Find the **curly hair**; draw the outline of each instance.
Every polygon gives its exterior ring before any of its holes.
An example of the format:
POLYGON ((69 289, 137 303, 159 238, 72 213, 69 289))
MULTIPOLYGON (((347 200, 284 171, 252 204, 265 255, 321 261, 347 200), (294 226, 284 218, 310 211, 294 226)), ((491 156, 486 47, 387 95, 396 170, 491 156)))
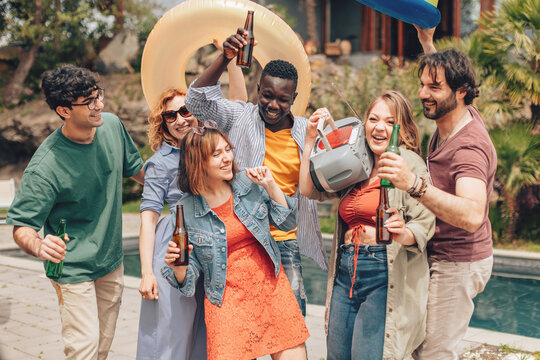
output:
POLYGON ((170 134, 166 124, 163 120, 161 113, 166 110, 167 103, 176 97, 181 96, 185 97, 186 92, 177 88, 169 88, 162 93, 156 105, 152 109, 149 114, 148 121, 150 125, 148 132, 149 142, 152 149, 155 152, 164 141, 173 146, 177 146, 177 140, 170 134))
POLYGON ((464 99, 465 105, 470 105, 479 94, 479 89, 480 83, 477 83, 471 60, 466 54, 453 49, 423 55, 419 60, 418 77, 420 78, 423 72, 424 68, 428 69, 431 79, 436 82, 437 68, 442 67, 445 73, 446 81, 453 92, 461 89, 466 92, 464 99))
POLYGON ((266 76, 270 76, 288 80, 293 80, 296 89, 298 78, 298 74, 297 70, 294 65, 286 61, 282 60, 273 60, 268 62, 264 68, 261 75, 261 80, 266 76))
POLYGON ((99 76, 87 69, 67 64, 43 73, 41 85, 45 95, 46 101, 50 108, 55 111, 58 106, 71 108, 71 103, 75 102, 80 97, 87 97, 91 95, 93 91, 98 90, 100 82, 99 76))
MULTIPOLYGON (((178 173, 184 176, 178 176, 178 187, 182 192, 194 194, 200 194, 206 187, 205 181, 207 173, 206 170, 206 164, 208 159, 214 152, 220 139, 223 138, 232 149, 233 145, 224 132, 218 129, 206 128, 203 135, 196 134, 192 131, 187 134, 182 140, 180 148, 179 166, 178 173)), ((233 174, 237 173, 238 169, 235 161, 233 159, 232 170, 233 174)))
POLYGON ((391 90, 387 90, 382 93, 373 99, 367 109, 365 117, 367 119, 372 109, 379 101, 383 101, 387 104, 397 123, 401 128, 399 135, 399 145, 403 145, 408 149, 413 151, 419 155, 421 154, 419 135, 418 129, 415 122, 411 104, 404 95, 397 91, 391 90))

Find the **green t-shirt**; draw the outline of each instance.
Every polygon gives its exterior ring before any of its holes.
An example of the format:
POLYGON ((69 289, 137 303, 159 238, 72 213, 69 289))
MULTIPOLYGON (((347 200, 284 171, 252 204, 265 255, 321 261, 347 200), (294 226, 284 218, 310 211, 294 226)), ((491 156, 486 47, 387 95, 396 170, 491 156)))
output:
POLYGON ((102 113, 104 124, 97 128, 93 142, 89 144, 81 144, 71 141, 62 134, 61 127, 56 130, 42 143, 33 156, 24 173, 13 203, 8 212, 7 223, 18 226, 26 226, 38 231, 43 227, 45 235, 56 233, 60 219, 64 217, 67 221, 66 231, 69 237, 62 275, 58 281, 62 283, 75 283, 97 279, 111 272, 121 264, 123 259, 122 244, 122 178, 136 174, 142 168, 142 160, 131 138, 119 118, 112 114, 102 113))

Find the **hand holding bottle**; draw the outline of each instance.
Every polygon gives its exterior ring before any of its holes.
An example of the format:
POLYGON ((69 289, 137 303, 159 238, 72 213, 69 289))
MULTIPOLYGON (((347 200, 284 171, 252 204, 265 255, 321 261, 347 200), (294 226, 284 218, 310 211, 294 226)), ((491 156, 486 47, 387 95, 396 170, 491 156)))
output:
POLYGON ((41 243, 37 253, 37 257, 42 260, 47 260, 56 263, 58 263, 65 258, 66 250, 66 246, 65 242, 70 241, 67 232, 63 239, 52 234, 48 234, 45 238, 41 240, 41 243))
POLYGON ((232 59, 237 56, 240 49, 247 45, 248 43, 245 38, 243 34, 247 34, 247 31, 242 28, 238 28, 236 34, 231 35, 224 41, 223 46, 223 56, 228 59, 232 59))
MULTIPOLYGON (((186 274, 188 265, 183 265, 175 266, 174 264, 176 260, 180 257, 180 250, 174 241, 169 241, 167 251, 165 255, 165 264, 173 268, 177 281, 181 284, 185 279, 186 274)), ((189 244, 188 247, 188 258, 193 249, 193 245, 189 244)))
POLYGON ((406 162, 400 155, 390 152, 384 152, 380 157, 377 170, 377 175, 382 179, 387 179, 397 188, 404 191, 409 190, 414 184, 416 176, 411 172, 406 162))
POLYGON ((403 245, 411 245, 415 243, 414 237, 412 233, 406 226, 405 220, 402 217, 398 210, 394 208, 390 208, 386 211, 389 215, 388 219, 383 224, 387 231, 392 234, 392 239, 397 242, 403 245))
POLYGON ((223 44, 223 54, 225 58, 229 60, 237 57, 236 65, 245 68, 249 68, 251 65, 253 49, 257 44, 257 42, 254 37, 253 31, 254 11, 248 11, 248 13, 244 27, 245 28, 238 28, 236 34, 229 36, 223 44))
MULTIPOLYGON (((167 250, 165 256, 165 263, 169 266, 174 267, 178 267, 187 268, 188 265, 183 265, 175 266, 174 263, 180 256, 180 252, 181 250, 174 241, 169 241, 167 250)), ((189 244, 188 247, 188 257, 189 255, 193 249, 193 245, 189 244)))
MULTIPOLYGON (((57 280, 61 277, 64 263, 65 251, 66 249, 65 244, 65 240, 67 236, 66 229, 66 219, 60 219, 59 226, 55 237, 44 238, 44 242, 47 244, 49 239, 50 240, 54 241, 58 251, 58 239, 63 243, 63 253, 62 257, 59 261, 49 260, 46 266, 46 276, 53 279, 57 280), (64 241, 61 239, 64 238, 64 241)), ((39 257, 39 251, 38 254, 39 257)))

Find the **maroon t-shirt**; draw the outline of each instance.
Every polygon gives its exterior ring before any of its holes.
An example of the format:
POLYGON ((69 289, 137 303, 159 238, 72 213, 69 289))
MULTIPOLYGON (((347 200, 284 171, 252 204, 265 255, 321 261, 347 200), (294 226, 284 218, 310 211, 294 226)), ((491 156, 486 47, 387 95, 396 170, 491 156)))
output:
MULTIPOLYGON (((478 111, 474 106, 467 106, 473 119, 440 147, 435 149, 436 141, 439 135, 438 129, 435 133, 430 143, 427 161, 428 169, 433 185, 446 192, 455 195, 456 182, 459 178, 464 177, 481 179, 486 184, 487 198, 489 200, 492 190, 497 164, 497 157, 495 149, 478 111)), ((460 262, 469 262, 484 259, 492 255, 492 232, 488 214, 489 204, 486 200, 485 218, 482 225, 473 233, 453 226, 437 218, 435 235, 428 243, 428 254, 436 259, 460 262)))

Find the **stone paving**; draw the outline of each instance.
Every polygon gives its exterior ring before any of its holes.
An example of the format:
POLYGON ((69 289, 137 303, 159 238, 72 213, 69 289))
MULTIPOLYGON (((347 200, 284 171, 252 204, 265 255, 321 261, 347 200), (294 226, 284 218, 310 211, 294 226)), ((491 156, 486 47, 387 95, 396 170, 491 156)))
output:
MULTIPOLYGON (((49 280, 44 276, 42 264, 37 261, 12 257, 0 256, 0 360, 52 359, 63 359, 63 348, 60 331, 61 325, 57 305, 57 298, 49 280)), ((138 291, 139 279, 132 277, 125 277, 126 286, 123 295, 121 308, 118 320, 116 332, 109 358, 114 360, 135 359, 138 324, 139 320, 140 298, 138 291)), ((323 358, 326 352, 322 322, 324 307, 309 305, 306 320, 311 335, 307 344, 310 359, 317 360, 323 358)))
MULTIPOLYGON (((0 360, 52 359, 50 360, 63 359, 63 346, 60 334, 60 322, 56 295, 49 281, 45 276, 41 262, 33 260, 0 255, 0 360)), ((109 358, 115 360, 135 359, 140 303, 140 296, 138 292, 139 278, 126 277, 124 293, 115 336, 109 358)), ((494 345, 503 344, 526 351, 540 351, 540 339, 531 338, 473 328, 469 328, 466 338, 460 345, 460 354, 478 347, 484 343, 494 345)), ((326 349, 323 325, 324 307, 308 304, 306 322, 311 335, 307 342, 309 360, 320 360, 326 358, 326 349)), ((12 226, 0 225, 0 250, 16 248, 11 236, 12 226)), ((138 215, 125 215, 124 220, 124 237, 134 237, 138 231, 138 215)), ((260 359, 268 360, 268 356, 260 359)))

